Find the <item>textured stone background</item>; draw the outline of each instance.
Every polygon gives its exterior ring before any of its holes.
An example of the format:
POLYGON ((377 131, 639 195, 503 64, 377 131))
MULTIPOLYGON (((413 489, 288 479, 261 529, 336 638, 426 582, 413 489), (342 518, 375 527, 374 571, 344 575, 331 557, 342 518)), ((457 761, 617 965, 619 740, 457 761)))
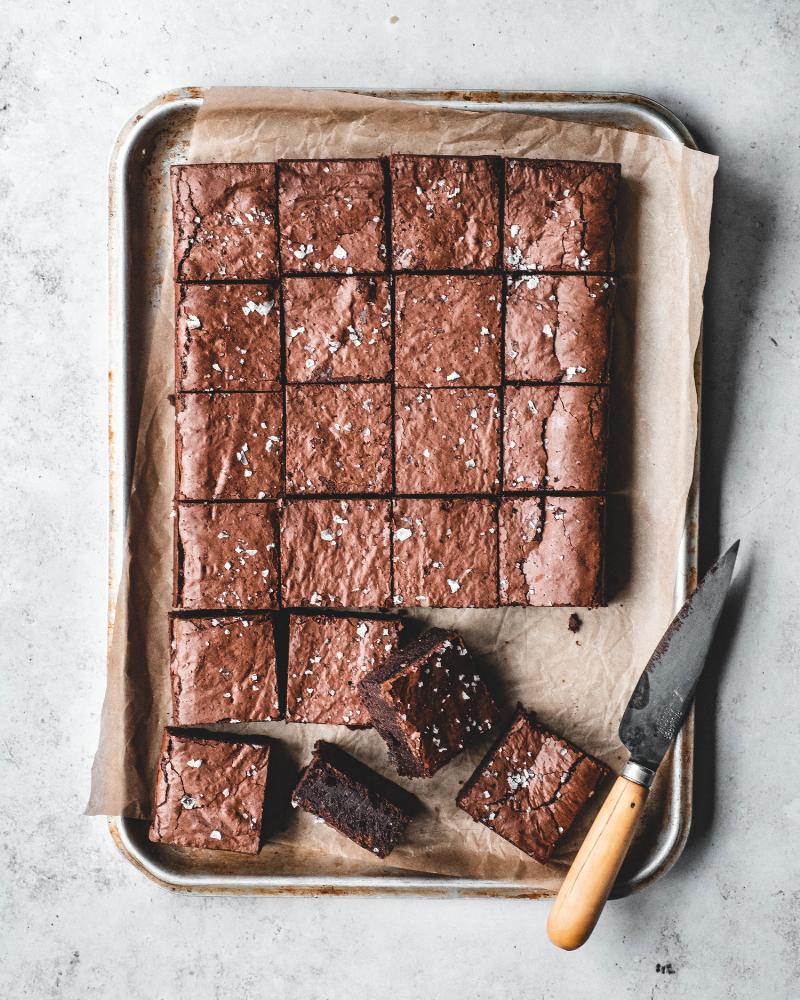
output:
POLYGON ((377 990, 392 997, 741 998, 798 996, 800 802, 795 761, 798 748, 797 513, 800 509, 800 436, 797 417, 800 194, 797 74, 800 6, 787 0, 702 5, 689 0, 562 3, 399 2, 95 3, 3 0, 0 4, 0 371, 0 458, 2 646, 0 992, 4 997, 67 998, 358 997, 377 990), (147 882, 115 853, 102 820, 82 817, 103 689, 106 549, 106 171, 110 147, 123 122, 151 97, 176 85, 211 83, 637 91, 663 102, 683 117, 705 149, 720 154, 706 338, 703 562, 724 542, 742 535, 741 588, 730 607, 700 699, 696 821, 693 839, 678 867, 652 890, 610 907, 589 946, 572 957, 555 952, 544 940, 547 905, 509 902, 324 899, 220 899, 172 895, 147 882))

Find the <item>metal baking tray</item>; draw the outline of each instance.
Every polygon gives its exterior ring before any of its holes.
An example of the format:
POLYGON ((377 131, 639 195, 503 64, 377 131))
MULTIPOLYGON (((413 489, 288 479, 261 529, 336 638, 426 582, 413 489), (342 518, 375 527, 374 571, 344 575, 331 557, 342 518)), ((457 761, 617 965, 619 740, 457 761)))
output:
MULTIPOLYGON (((124 538, 132 465, 132 414, 141 391, 127 362, 132 353, 141 350, 145 319, 158 304, 158 293, 169 249, 161 245, 156 232, 154 207, 168 197, 168 163, 184 161, 194 122, 205 95, 201 88, 185 88, 164 94, 136 114, 124 127, 115 145, 110 163, 109 302, 110 346, 109 395, 109 630, 114 621, 118 582, 121 576, 124 538)), ((552 896, 553 892, 531 881, 494 881, 415 874, 405 870, 343 869, 340 862, 268 843, 257 857, 237 862, 235 872, 227 856, 208 860, 208 851, 202 857, 148 842, 146 822, 117 817, 108 819, 111 835, 123 855, 149 878, 172 890, 209 893, 284 894, 371 894, 537 898, 552 896)), ((435 107, 536 114, 625 128, 697 148, 689 131, 669 110, 643 97, 625 94, 510 92, 353 91, 361 94, 426 103, 435 107)), ((686 844, 691 820, 694 719, 691 712, 671 753, 660 770, 643 829, 617 883, 614 894, 620 897, 654 882, 672 867, 686 844)), ((699 451, 697 447, 693 482, 689 494, 675 588, 676 611, 697 584, 699 451)), ((695 375, 699 399, 701 350, 697 351, 695 375)))

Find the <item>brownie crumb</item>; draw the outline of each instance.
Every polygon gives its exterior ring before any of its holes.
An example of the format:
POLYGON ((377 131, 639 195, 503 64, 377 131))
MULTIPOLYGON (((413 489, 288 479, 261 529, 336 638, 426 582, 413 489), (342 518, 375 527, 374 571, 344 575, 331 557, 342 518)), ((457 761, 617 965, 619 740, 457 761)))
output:
POLYGON ((578 614, 573 612, 569 617, 568 624, 568 629, 573 633, 579 633, 583 623, 582 620, 578 614))

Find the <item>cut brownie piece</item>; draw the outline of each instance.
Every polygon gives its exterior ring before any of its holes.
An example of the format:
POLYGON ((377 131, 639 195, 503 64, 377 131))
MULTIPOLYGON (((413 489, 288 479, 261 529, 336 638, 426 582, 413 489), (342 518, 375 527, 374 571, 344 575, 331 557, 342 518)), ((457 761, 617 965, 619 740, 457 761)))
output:
POLYGON ((282 597, 286 607, 315 607, 326 606, 378 608, 391 604, 390 566, 389 502, 377 500, 322 500, 287 500, 282 513, 281 533, 282 597))
POLYGON ((495 607, 498 603, 497 564, 497 516, 495 503, 490 500, 446 500, 397 498, 393 513, 393 553, 394 605, 399 606, 448 607, 495 607))
POLYGON ((501 501, 499 512, 500 572, 500 603, 508 605, 549 606, 598 606, 604 603, 603 578, 603 528, 605 500, 600 497, 540 496, 501 501))
POLYGON ((506 386, 504 401, 504 486, 506 490, 584 491, 601 492, 605 485, 607 458, 606 422, 607 392, 606 387, 558 385, 554 386, 506 386))
POLYGON ((284 272, 383 272, 386 268, 384 172, 382 163, 378 159, 310 160, 281 162, 279 166, 279 205, 281 240, 281 260, 284 272))
POLYGON ((391 312, 389 280, 381 277, 313 278, 286 278, 283 283, 283 301, 286 336, 286 376, 289 381, 305 382, 310 381, 320 382, 387 379, 391 369, 391 312))
POLYGON ((494 727, 498 716, 496 706, 484 681, 476 671, 470 656, 460 637, 454 632, 433 628, 390 657, 383 666, 365 677, 359 686, 373 725, 386 742, 392 759, 399 773, 411 777, 429 777, 469 745, 477 741, 494 727))
POLYGON ((267 615, 251 617, 204 617, 177 615, 170 618, 173 724, 181 726, 205 725, 228 721, 253 722, 280 718, 275 647, 272 617, 267 615))
POLYGON ((498 277, 473 275, 398 275, 395 285, 395 382, 403 386, 496 386, 500 383, 501 283, 498 277))
POLYGON ((272 285, 180 285, 177 307, 176 367, 176 391, 229 390, 254 391, 277 388, 280 378, 281 351, 276 287, 272 285))
POLYGON ((397 647, 401 625, 399 619, 334 616, 291 615, 289 622, 289 660, 287 686, 286 719, 291 722, 345 725, 355 728, 369 726, 369 720, 356 685, 364 675, 380 666, 397 647))
POLYGON ((608 382, 615 282, 612 276, 597 277, 581 275, 528 275, 521 278, 507 278, 505 353, 505 370, 507 379, 547 383, 568 382, 603 384, 608 382))
POLYGON ((275 165, 270 163, 230 164, 173 165, 170 171, 173 199, 175 274, 178 281, 208 281, 257 280, 277 277, 277 242, 275 222, 276 200, 275 165))
POLYGON ((505 164, 505 265, 512 271, 610 272, 615 268, 615 206, 620 173, 620 164, 574 161, 510 159, 505 164))
POLYGON ((176 524, 175 607, 195 610, 242 609, 275 609, 278 605, 278 562, 276 554, 277 526, 277 503, 246 502, 238 503, 178 504, 176 508, 176 524))
POLYGON ((512 722, 483 760, 457 797, 457 805, 472 817, 539 862, 545 863, 572 825, 580 811, 610 771, 605 765, 541 726, 519 705, 512 722))
POLYGON ((276 498, 281 492, 281 467, 283 447, 283 410, 280 392, 260 393, 195 393, 178 395, 176 405, 176 463, 178 494, 179 499, 195 500, 276 498))
POLYGON ((293 793, 292 804, 316 816, 364 849, 384 859, 396 846, 420 805, 414 796, 354 758, 339 747, 323 741, 316 741, 312 757, 293 793))
POLYGON ((331 385, 308 385, 286 386, 287 451, 286 456, 286 488, 288 493, 388 493, 391 489, 391 393, 388 385, 377 383, 357 384, 346 383, 331 385))
POLYGON ((464 493, 492 493, 498 491, 500 474, 500 419, 499 392, 494 389, 420 389, 398 388, 395 395, 396 488, 399 493, 445 494, 464 493))
POLYGON ((213 736, 168 728, 163 736, 154 800, 154 817, 148 834, 151 841, 186 847, 224 850, 256 855, 260 848, 270 749, 268 742, 254 737, 240 738, 217 735, 213 736))
POLYGON ((392 191, 392 235, 394 268, 398 270, 484 270, 498 267, 500 259, 500 227, 499 166, 497 160, 481 157, 461 157, 394 155, 390 160, 392 191))

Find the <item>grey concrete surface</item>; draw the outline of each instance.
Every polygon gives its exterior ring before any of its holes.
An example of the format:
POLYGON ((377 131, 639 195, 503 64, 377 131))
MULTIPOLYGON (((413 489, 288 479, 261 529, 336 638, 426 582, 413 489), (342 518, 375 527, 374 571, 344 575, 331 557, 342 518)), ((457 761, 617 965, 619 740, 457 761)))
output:
POLYGON ((2 647, 2 725, 0 729, 0 996, 12 998, 338 998, 385 994, 392 997, 701 998, 797 998, 800 942, 798 738, 798 514, 800 510, 798 276, 800 272, 799 5, 789 1, 697 4, 691 0, 548 3, 398 2, 104 3, 1 0, 0 5, 0 460, 2 647), (645 93, 674 109, 693 129, 703 147, 720 155, 706 334, 703 460, 703 560, 737 534, 743 538, 739 592, 729 609, 700 696, 696 823, 692 842, 674 872, 644 895, 611 905, 589 946, 573 956, 555 952, 545 941, 546 905, 506 902, 327 899, 218 899, 172 895, 147 882, 115 853, 102 820, 83 817, 104 681, 106 438, 106 169, 111 144, 127 116, 155 95, 180 83, 609 90, 645 93))

